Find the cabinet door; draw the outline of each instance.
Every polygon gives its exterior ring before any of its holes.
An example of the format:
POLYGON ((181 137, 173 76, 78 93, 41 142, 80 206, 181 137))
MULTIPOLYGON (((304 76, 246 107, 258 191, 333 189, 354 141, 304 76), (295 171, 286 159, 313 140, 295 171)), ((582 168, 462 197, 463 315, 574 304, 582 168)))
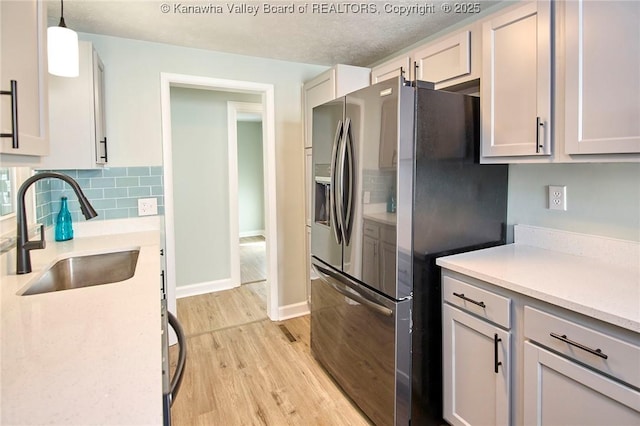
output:
POLYGON ((96 132, 98 123, 94 107, 94 70, 93 49, 91 43, 80 41, 79 46, 79 77, 72 78, 49 75, 49 98, 50 138, 51 154, 41 160, 42 167, 56 169, 90 169, 96 167, 97 149, 96 132))
POLYGON ((104 65, 94 49, 91 53, 93 58, 93 95, 95 131, 95 150, 96 154, 95 163, 104 165, 108 163, 108 153, 106 129, 105 98, 104 65))
POLYGON ((362 275, 362 281, 363 281, 377 288, 379 285, 379 240, 366 235, 363 238, 363 244, 362 275))
POLYGON ((576 0, 564 3, 566 8, 565 45, 566 70, 565 83, 566 106, 565 143, 567 154, 621 153, 640 153, 640 46, 640 1, 594 1, 576 0))
MULTIPOLYGON (((18 147, 12 146, 12 137, 0 137, 0 153, 35 156, 45 155, 49 152, 48 139, 48 106, 46 48, 46 13, 43 6, 44 2, 32 0, 33 1, 1 1, 0 6, 1 31, 0 90, 5 91, 11 90, 11 80, 17 80, 17 100, 18 147)), ((0 100, 0 133, 12 133, 12 104, 10 95, 1 95, 0 100)))
POLYGON ((483 24, 483 69, 481 83, 481 93, 482 157, 548 155, 551 151, 550 131, 551 119, 551 33, 550 4, 548 0, 535 1, 495 17, 483 24))
POLYGON ((312 80, 304 84, 305 130, 305 148, 310 148, 312 145, 312 126, 313 108, 335 99, 336 92, 335 91, 335 69, 330 69, 312 80))
POLYGON ((510 333, 446 304, 443 308, 443 416, 451 425, 508 425, 510 421, 510 333))
POLYGON ((416 75, 416 79, 431 82, 437 84, 454 78, 463 76, 471 73, 471 31, 467 30, 446 38, 415 51, 412 56, 417 64, 416 75))
POLYGON ((524 423, 528 425, 636 425, 640 424, 640 392, 612 380, 578 364, 534 345, 529 342, 524 342, 524 423))
POLYGON ((388 79, 404 75, 407 80, 411 80, 411 58, 408 56, 401 56, 371 69, 371 83, 375 84, 388 79))

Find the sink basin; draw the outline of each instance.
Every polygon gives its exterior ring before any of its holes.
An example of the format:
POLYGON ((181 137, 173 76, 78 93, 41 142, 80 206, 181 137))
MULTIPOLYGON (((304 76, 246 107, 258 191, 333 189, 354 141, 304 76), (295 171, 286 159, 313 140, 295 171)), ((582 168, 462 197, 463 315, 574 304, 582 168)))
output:
POLYGON ((57 262, 32 284, 21 296, 52 292, 119 282, 129 279, 134 275, 139 253, 138 249, 64 258, 57 262))

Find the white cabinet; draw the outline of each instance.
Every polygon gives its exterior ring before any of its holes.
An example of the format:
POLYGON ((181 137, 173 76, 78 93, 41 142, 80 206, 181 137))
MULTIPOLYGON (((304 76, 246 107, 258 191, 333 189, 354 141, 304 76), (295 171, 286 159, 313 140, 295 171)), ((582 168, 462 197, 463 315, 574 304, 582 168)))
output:
POLYGON ((552 49, 551 7, 549 0, 538 0, 496 15, 483 23, 483 65, 481 83, 481 97, 482 157, 503 157, 549 155, 551 151, 551 79, 552 65, 551 61, 552 49))
POLYGON ((524 424, 565 425, 569 424, 616 425, 640 425, 640 393, 632 387, 640 385, 640 347, 631 344, 568 320, 525 305, 524 312, 525 333, 524 354, 524 424), (561 395, 571 395, 571 398, 562 398, 561 395))
POLYGON ((443 309, 443 418, 453 425, 509 425, 511 416, 510 397, 511 371, 511 333, 497 325, 463 311, 467 307, 472 308, 467 312, 472 312, 476 309, 484 310, 488 307, 495 309, 499 317, 508 317, 509 304, 495 303, 505 298, 485 292, 488 297, 477 300, 470 296, 477 296, 476 288, 465 283, 450 280, 443 283, 443 296, 457 298, 459 302, 455 302, 462 310, 445 302, 443 309), (506 308, 508 312, 499 312, 506 308))
POLYGON ((0 153, 5 154, 36 156, 46 155, 49 151, 48 138, 48 107, 46 45, 46 11, 42 1, 0 1, 1 44, 0 53, 0 89, 4 93, 0 98, 0 132, 4 135, 13 133, 13 123, 17 123, 18 133, 17 147, 13 142, 13 137, 0 137, 0 153), (11 92, 12 80, 16 81, 16 96, 5 95, 4 92, 11 92), (17 112, 13 113, 12 98, 17 108, 17 112))
POLYGON ((564 3, 565 11, 565 149, 568 154, 640 153, 640 46, 640 1, 595 1, 575 0, 564 3))
POLYGON ((480 78, 481 58, 481 40, 480 25, 476 24, 452 35, 446 36, 415 50, 412 55, 417 66, 416 71, 416 79, 435 83, 435 89, 480 78))
POLYGON ((508 425, 510 412, 509 401, 510 367, 509 357, 510 333, 450 306, 446 304, 443 308, 443 347, 444 397, 443 416, 451 425, 508 425))
POLYGON ((371 80, 372 84, 402 75, 408 80, 420 80, 434 83, 436 89, 441 89, 446 87, 463 83, 479 78, 481 65, 481 32, 479 23, 474 23, 454 33, 446 35, 416 48, 407 54, 401 55, 371 69, 371 80))
POLYGON ((403 75, 407 80, 411 80, 412 58, 408 55, 403 55, 390 60, 371 69, 371 83, 373 84, 403 75))
POLYGON ((327 102, 369 85, 370 68, 366 68, 343 65, 339 64, 321 74, 315 78, 305 83, 303 88, 304 94, 305 130, 305 148, 312 147, 312 109, 327 102))
POLYGON ((42 162, 42 168, 63 169, 90 169, 107 164, 108 152, 105 122, 104 89, 104 66, 91 43, 80 41, 79 46, 80 69, 78 78, 70 78, 49 75, 49 104, 51 153, 42 162))

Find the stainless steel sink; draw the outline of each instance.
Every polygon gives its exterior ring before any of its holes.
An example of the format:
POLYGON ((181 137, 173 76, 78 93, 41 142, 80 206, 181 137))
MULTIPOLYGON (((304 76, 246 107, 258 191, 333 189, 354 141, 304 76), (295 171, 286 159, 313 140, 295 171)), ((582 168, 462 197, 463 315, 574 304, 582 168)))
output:
POLYGON ((71 257, 58 261, 31 285, 21 296, 24 296, 71 289, 120 282, 130 278, 134 275, 139 253, 139 249, 113 252, 100 254, 71 257))

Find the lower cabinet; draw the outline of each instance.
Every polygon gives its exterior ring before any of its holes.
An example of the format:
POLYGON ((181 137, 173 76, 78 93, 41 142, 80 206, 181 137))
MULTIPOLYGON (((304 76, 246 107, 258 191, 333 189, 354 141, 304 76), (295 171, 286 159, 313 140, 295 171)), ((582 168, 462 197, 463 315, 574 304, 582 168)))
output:
POLYGON ((443 389, 443 418, 452 425, 510 425, 510 383, 511 379, 510 346, 510 333, 488 322, 446 304, 443 308, 443 368, 444 372, 443 389))
POLYGON ((524 424, 565 425, 636 425, 640 424, 640 392, 633 388, 640 386, 640 347, 582 325, 570 320, 530 306, 524 306, 524 424), (563 395, 571 395, 571 398, 562 398, 563 395))
POLYGON ((524 345, 524 380, 524 422, 528 425, 640 425, 640 392, 608 378, 571 360, 558 355, 527 341, 524 345))
POLYGON ((458 273, 443 269, 442 287, 443 297, 443 418, 452 425, 535 425, 556 426, 579 425, 640 425, 640 334, 458 273))

